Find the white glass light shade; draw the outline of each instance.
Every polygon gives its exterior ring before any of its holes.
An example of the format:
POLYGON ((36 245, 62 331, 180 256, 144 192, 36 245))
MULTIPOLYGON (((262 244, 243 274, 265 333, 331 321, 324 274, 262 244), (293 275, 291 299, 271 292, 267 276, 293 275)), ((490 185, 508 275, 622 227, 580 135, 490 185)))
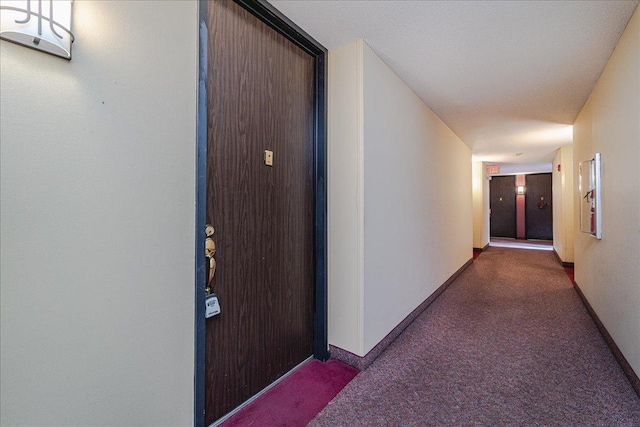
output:
POLYGON ((71 47, 74 37, 71 31, 72 0, 0 0, 0 38, 35 49, 71 60, 71 47))

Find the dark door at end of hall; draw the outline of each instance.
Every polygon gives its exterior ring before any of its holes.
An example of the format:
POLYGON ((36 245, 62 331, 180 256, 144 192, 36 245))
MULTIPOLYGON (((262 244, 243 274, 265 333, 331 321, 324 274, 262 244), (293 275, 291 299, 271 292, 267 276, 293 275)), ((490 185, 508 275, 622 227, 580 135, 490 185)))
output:
POLYGON ((207 222, 214 226, 217 264, 211 287, 220 299, 221 313, 207 320, 205 347, 205 424, 210 424, 234 409, 313 354, 314 270, 314 89, 314 58, 233 1, 208 1, 208 65, 207 222), (273 152, 272 165, 268 164, 265 151, 273 152))
POLYGON ((530 174, 526 176, 525 214, 526 234, 526 239, 553 240, 552 190, 552 173, 542 173, 540 174, 530 174))
POLYGON ((490 208, 491 212, 490 219, 490 237, 499 237, 516 238, 516 197, 515 176, 493 176, 490 182, 490 208))

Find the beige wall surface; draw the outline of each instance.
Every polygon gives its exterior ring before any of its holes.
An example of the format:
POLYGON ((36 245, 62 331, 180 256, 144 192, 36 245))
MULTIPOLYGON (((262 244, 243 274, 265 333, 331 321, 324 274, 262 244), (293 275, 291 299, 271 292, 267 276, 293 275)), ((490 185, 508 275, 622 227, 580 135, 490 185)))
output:
POLYGON ((618 43, 593 91, 574 124, 574 166, 575 273, 576 282, 636 373, 640 373, 640 146, 640 10, 637 9, 618 43), (578 162, 591 159, 596 152, 602 153, 602 240, 597 240, 579 231, 579 205, 580 195, 577 191, 578 162))
POLYGON ((75 0, 73 60, 68 61, 4 41, 0 42, 1 174, 1 396, 0 425, 23 425, 185 426, 193 424, 195 163, 197 60, 197 1, 124 1, 108 2, 75 0))
POLYGON ((330 344, 357 354, 362 354, 363 239, 363 182, 362 97, 362 40, 329 52, 328 101, 328 276, 329 313, 328 318, 330 344))
POLYGON ((574 262, 574 218, 573 205, 574 201, 573 166, 573 146, 564 146, 557 150, 553 160, 552 176, 553 236, 553 244, 556 252, 562 261, 570 263, 574 262))
POLYGON ((490 242, 490 226, 489 203, 489 181, 486 172, 486 164, 483 162, 472 162, 472 181, 473 203, 473 248, 483 249, 490 242))
POLYGON ((365 42, 363 46, 364 100, 364 213, 365 282, 364 297, 364 351, 369 351, 389 332, 472 257, 472 233, 471 151, 368 46, 365 42))
POLYGON ((472 257, 472 237, 471 153, 469 149, 453 133, 362 40, 330 53, 329 76, 329 183, 329 254, 330 343, 362 357, 413 310, 472 257))

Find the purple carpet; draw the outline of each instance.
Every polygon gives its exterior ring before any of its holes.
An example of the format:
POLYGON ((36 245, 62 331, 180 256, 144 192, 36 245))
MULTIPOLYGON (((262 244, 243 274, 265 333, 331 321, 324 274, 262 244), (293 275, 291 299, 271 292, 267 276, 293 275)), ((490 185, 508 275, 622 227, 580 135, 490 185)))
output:
POLYGON ((358 374, 358 370, 336 360, 330 360, 325 363, 312 359, 238 413, 222 424, 223 427, 242 427, 246 426, 263 427, 271 426, 290 427, 304 427, 341 389, 358 374))
POLYGON ((551 252, 493 247, 489 247, 456 281, 405 330, 371 366, 351 381, 309 425, 317 426, 640 426, 640 401, 587 312, 565 272, 551 252))

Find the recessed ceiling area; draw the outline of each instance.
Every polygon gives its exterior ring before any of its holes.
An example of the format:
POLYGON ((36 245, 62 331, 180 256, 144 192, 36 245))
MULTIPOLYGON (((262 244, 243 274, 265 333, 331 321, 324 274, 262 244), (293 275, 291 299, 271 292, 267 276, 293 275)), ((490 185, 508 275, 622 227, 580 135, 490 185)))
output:
POLYGON ((550 170, 554 152, 558 147, 572 143, 572 125, 591 92, 626 25, 638 5, 636 1, 391 1, 271 0, 271 4, 331 51, 362 38, 472 150, 474 160, 491 162, 513 168, 534 169, 546 166, 550 170))

